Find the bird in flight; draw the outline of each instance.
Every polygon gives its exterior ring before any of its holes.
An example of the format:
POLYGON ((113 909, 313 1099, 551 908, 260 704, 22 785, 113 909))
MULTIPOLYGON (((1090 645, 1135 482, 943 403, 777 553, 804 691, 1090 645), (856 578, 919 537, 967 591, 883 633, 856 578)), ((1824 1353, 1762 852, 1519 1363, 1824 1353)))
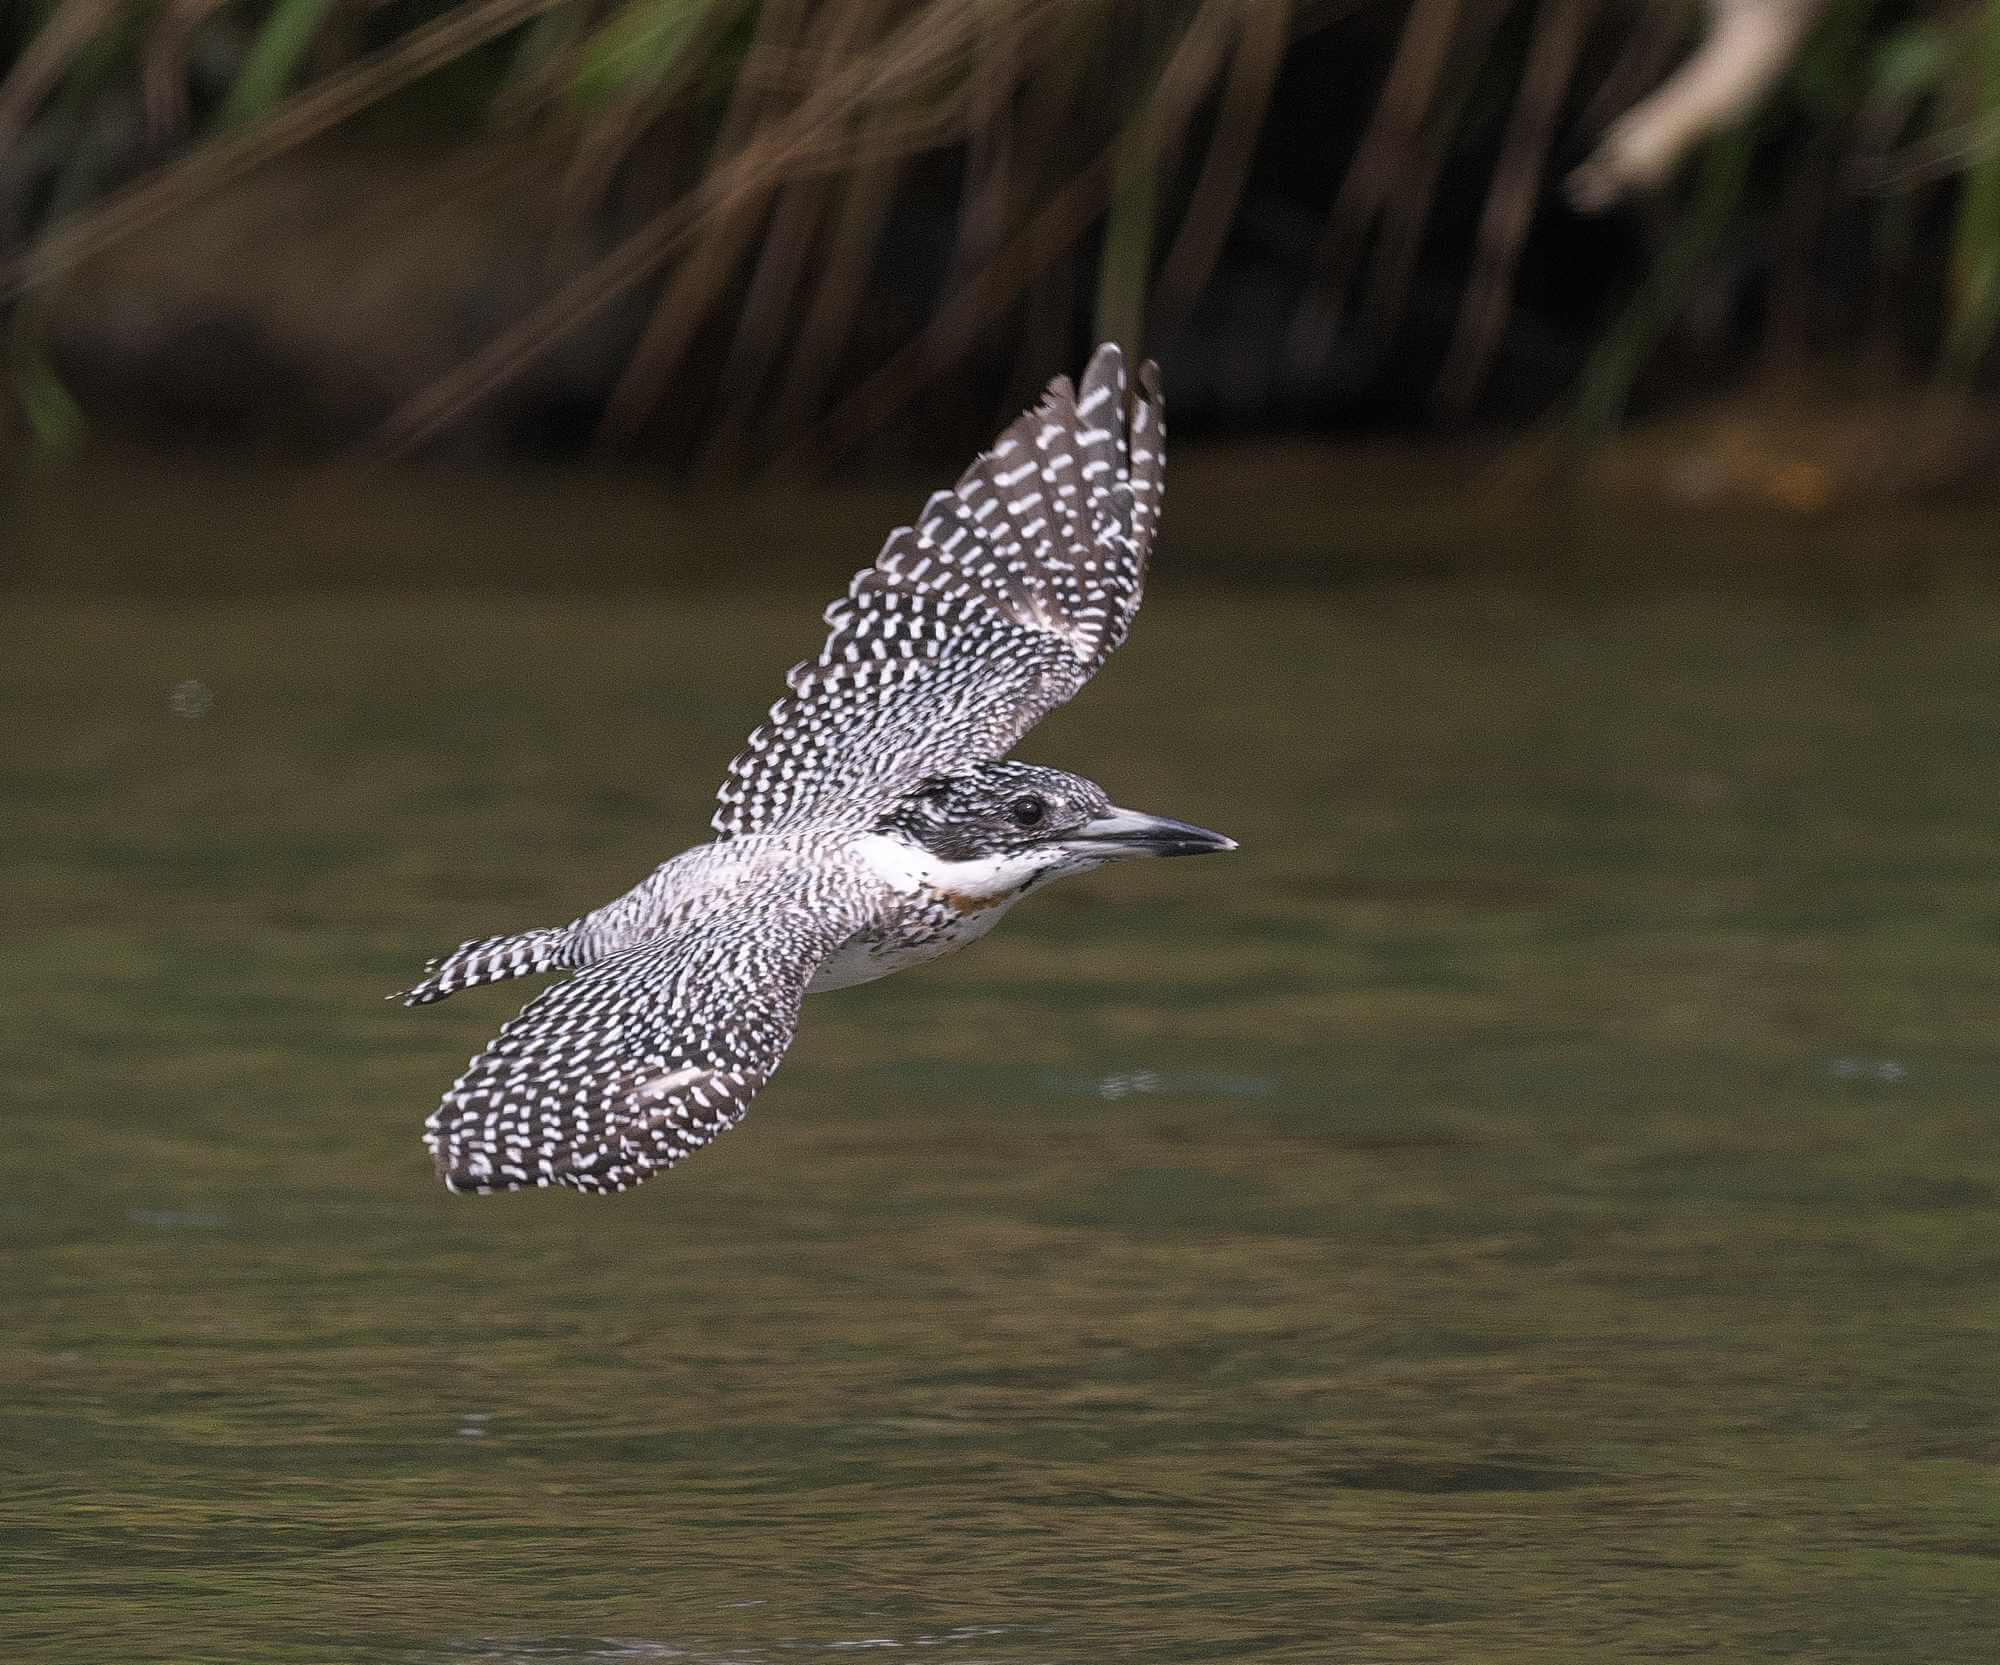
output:
POLYGON ((1116 860, 1232 850, 1233 840, 1188 824, 1115 807, 1093 781, 1004 757, 1044 714, 1072 698, 1124 638, 1139 604, 1163 489, 1164 435, 1157 370, 1148 362, 1129 392, 1120 350, 1101 345, 1076 389, 1062 376, 948 490, 936 493, 824 614, 830 632, 817 658, 792 669, 786 693, 731 766, 712 823, 717 838, 670 859, 625 895, 565 925, 470 941, 430 964, 404 1004, 429 1004, 477 984, 554 970, 578 973, 534 998, 468 1066, 427 1121, 425 1139, 447 1188, 473 1194, 561 1184, 590 1192, 622 1191, 679 1162, 739 1120, 790 1044, 804 994, 865 982, 964 947, 1038 883, 1116 860))

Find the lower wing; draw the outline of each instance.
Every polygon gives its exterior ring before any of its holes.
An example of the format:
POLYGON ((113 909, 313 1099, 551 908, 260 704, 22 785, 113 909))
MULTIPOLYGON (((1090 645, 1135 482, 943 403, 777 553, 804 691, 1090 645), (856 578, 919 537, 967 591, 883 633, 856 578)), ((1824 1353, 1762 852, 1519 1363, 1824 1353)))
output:
POLYGON ((599 962, 533 1000, 471 1063, 427 1122, 425 1137, 441 1179, 452 1191, 479 1193, 561 1185, 594 1192, 622 1191, 681 1161, 739 1120, 791 1041, 804 989, 823 958, 854 929, 846 910, 805 894, 796 871, 777 884, 741 892, 699 923, 599 962))

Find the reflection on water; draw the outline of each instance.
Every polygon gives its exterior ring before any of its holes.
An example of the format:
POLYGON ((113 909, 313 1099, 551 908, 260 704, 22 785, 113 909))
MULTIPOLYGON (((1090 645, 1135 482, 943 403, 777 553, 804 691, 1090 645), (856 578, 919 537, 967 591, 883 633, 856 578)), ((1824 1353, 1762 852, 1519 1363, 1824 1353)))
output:
POLYGON ((1990 1033, 2000 1001, 2000 608, 1960 600, 1863 623, 1785 604, 1567 603, 1446 590, 1249 601, 1165 587, 1113 669, 1025 750, 1100 777, 1118 798, 1231 831, 1240 855, 1072 880, 940 966, 810 1001, 799 1043, 741 1129, 634 1195, 451 1199, 432 1183, 416 1130, 439 1090, 515 1002, 502 988, 413 1014, 381 998, 460 937, 570 917, 700 834, 719 771, 809 638, 817 597, 630 603, 300 600, 190 609, 99 602, 16 606, 4 657, 0 1072, 9 1085, 0 1521, 12 1658, 757 1662, 895 1648, 986 1665, 1185 1660, 1985 1659, 2000 1611, 1994 1484, 2000 1204, 1990 1033))

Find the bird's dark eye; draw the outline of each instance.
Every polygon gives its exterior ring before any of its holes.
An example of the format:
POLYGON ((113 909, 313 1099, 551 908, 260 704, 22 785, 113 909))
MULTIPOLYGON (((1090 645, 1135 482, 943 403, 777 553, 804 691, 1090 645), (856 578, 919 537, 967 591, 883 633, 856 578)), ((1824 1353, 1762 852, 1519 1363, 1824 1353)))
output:
POLYGON ((1015 824, 1025 828, 1038 825, 1045 817, 1047 805, 1041 797, 1031 794, 1016 797, 1008 806, 1008 814, 1015 824))

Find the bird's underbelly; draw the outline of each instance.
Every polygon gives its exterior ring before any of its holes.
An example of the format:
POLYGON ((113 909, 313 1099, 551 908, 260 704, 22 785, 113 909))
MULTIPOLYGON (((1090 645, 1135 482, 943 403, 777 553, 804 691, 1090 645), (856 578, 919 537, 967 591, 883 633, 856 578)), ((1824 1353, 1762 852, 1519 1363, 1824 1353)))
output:
POLYGON ((960 909, 913 899, 911 905, 884 923, 856 933, 823 960, 805 992, 813 993, 855 985, 942 957, 978 939, 992 928, 1016 897, 1010 896, 982 905, 960 909))

